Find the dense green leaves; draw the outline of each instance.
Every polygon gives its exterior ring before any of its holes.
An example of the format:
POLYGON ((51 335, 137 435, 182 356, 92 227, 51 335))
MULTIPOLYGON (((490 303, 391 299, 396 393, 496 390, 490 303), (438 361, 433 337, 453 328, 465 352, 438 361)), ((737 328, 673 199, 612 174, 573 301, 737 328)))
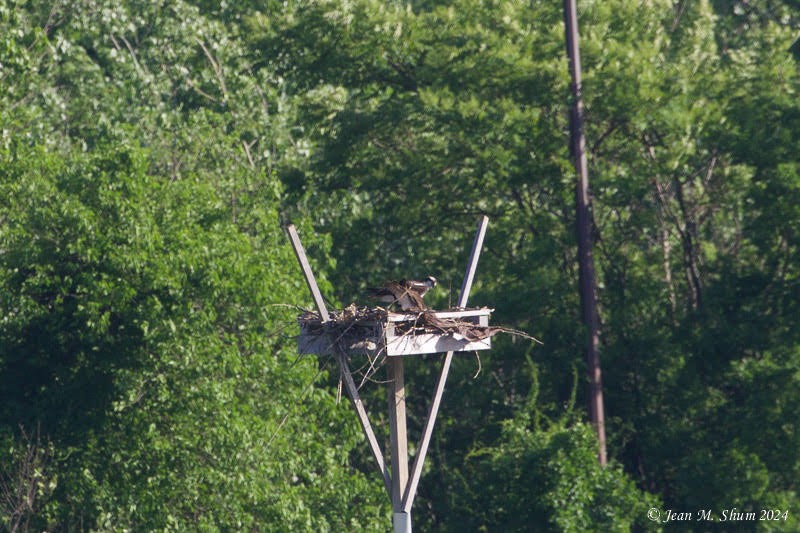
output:
POLYGON ((318 505, 334 509, 351 500, 353 487, 367 487, 362 477, 344 476, 338 469, 359 435, 353 426, 311 438, 308 431, 341 426, 345 412, 334 408, 331 396, 310 388, 317 370, 307 362, 293 366, 291 353, 274 333, 288 317, 270 307, 293 300, 293 287, 281 282, 290 277, 291 251, 280 240, 275 211, 250 212, 249 222, 260 229, 258 236, 248 235, 231 222, 231 209, 214 189, 196 180, 163 181, 145 173, 147 158, 140 148, 107 148, 99 154, 62 159, 34 150, 4 164, 3 205, 7 218, 2 235, 4 324, 2 329, 3 427, 43 427, 57 449, 58 480, 54 495, 34 524, 96 523, 103 528, 252 527, 260 523, 280 522, 300 527, 346 526, 351 518, 312 513, 318 505), (302 446, 294 440, 321 442, 318 448, 302 446))
POLYGON ((597 462, 596 438, 589 427, 579 425, 568 428, 558 426, 543 430, 532 431, 520 426, 518 421, 510 421, 495 448, 480 451, 470 462, 477 463, 475 484, 467 490, 467 504, 462 508, 471 523, 469 529, 480 531, 527 531, 533 528, 545 531, 628 531, 634 526, 647 527, 647 510, 657 503, 654 497, 644 497, 618 467, 601 468, 597 462))
MULTIPOLYGON (((795 470, 794 453, 782 451, 782 467, 771 462, 759 435, 770 434, 772 442, 792 442, 772 430, 742 423, 742 416, 777 409, 789 429, 795 426, 793 385, 768 387, 739 368, 794 380, 797 339, 785 327, 795 323, 797 297, 792 182, 799 139, 796 126, 797 65, 788 48, 796 37, 797 22, 777 4, 757 13, 746 5, 588 2, 581 11, 589 151, 592 177, 609 427, 614 453, 645 488, 660 493, 674 509, 702 504, 719 510, 732 502, 749 509, 794 498, 783 472, 795 470), (746 38, 732 35, 745 10, 759 24, 746 26, 746 38), (718 479, 711 492, 705 479, 718 479)), ((577 324, 572 217, 572 173, 566 149, 566 67, 563 56, 560 6, 537 3, 421 3, 410 9, 364 1, 347 4, 325 2, 294 8, 289 28, 269 27, 256 43, 264 54, 281 42, 283 53, 274 61, 298 95, 323 90, 338 97, 326 116, 315 103, 302 107, 316 126, 314 166, 287 179, 289 194, 312 208, 319 226, 333 232, 337 258, 350 264, 334 278, 344 300, 366 279, 433 272, 456 288, 475 212, 487 212, 493 222, 473 301, 498 307, 496 318, 546 339, 534 352, 545 386, 538 396, 544 410, 557 418, 571 390, 572 369, 580 365, 582 336, 577 324), (315 48, 296 29, 302 27, 331 36, 340 43, 331 62, 318 67, 326 47, 315 48), (314 56, 315 68, 291 69, 314 56), (349 62, 340 58, 349 46, 349 62)), ((472 384, 473 365, 456 365, 451 392, 459 417, 445 422, 442 449, 484 448, 500 437, 496 422, 511 417, 529 388, 522 347, 498 343, 492 354, 481 357, 487 380, 472 384)), ((427 479, 436 508, 458 508, 457 497, 438 496, 449 491, 462 494, 464 459, 450 453, 427 479)), ((438 526, 448 522, 435 512, 428 518, 438 526)), ((418 370, 420 379, 432 379, 427 368, 418 370)))
MULTIPOLYGON (((2 520, 39 529, 244 529, 276 524, 291 529, 370 529, 385 511, 379 482, 347 468, 348 453, 362 441, 357 426, 330 393, 312 387, 320 373, 314 360, 297 360, 286 326, 294 317, 283 305, 297 303, 302 286, 280 226, 278 209, 282 187, 273 175, 281 162, 297 157, 289 106, 281 102, 276 83, 249 73, 232 27, 200 15, 189 3, 176 2, 160 11, 146 5, 74 5, 52 8, 5 6, 3 39, 10 56, 3 58, 3 133, 0 250, 0 298, 3 320, 0 330, 0 377, 2 384, 3 489, 42 485, 32 506, 21 496, 3 502, 2 520), (32 464, 25 451, 35 430, 50 460, 40 468, 43 478, 17 478, 32 464)), ((326 244, 307 232, 311 250, 326 244)))
MULTIPOLYGON (((295 356, 292 305, 309 302, 280 225, 290 218, 298 224, 326 295, 341 303, 361 302, 360 290, 390 277, 437 276, 441 285, 426 298, 435 308, 453 303, 478 212, 492 219, 471 303, 495 307, 494 321, 527 331, 545 342, 541 347, 497 336, 493 351, 456 357, 412 517, 420 530, 626 531, 648 528, 647 509, 663 506, 675 511, 788 508, 790 524, 761 524, 796 529, 799 346, 800 110, 796 44, 800 20, 795 1, 579 2, 605 388, 611 468, 596 466, 592 433, 582 422, 584 395, 573 229, 573 172, 567 145, 569 91, 560 3, 509 1, 273 1, 218 3, 179 0, 166 2, 0 2, 0 484, 3 527, 76 530, 384 530, 391 510, 348 406, 335 404, 337 373, 330 363, 295 356)), ((420 430, 438 365, 433 357, 407 361, 411 435, 420 430)), ((384 391, 369 381, 361 391, 378 426, 383 422, 384 391)))

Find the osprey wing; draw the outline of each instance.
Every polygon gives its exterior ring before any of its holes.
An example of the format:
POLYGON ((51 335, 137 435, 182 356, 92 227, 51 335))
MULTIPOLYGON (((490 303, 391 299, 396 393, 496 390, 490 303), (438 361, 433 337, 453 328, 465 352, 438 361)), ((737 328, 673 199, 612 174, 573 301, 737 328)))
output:
POLYGON ((368 295, 379 301, 397 305, 402 311, 419 310, 426 308, 420 293, 412 287, 405 279, 399 282, 395 281, 388 282, 381 288, 367 288, 368 295))

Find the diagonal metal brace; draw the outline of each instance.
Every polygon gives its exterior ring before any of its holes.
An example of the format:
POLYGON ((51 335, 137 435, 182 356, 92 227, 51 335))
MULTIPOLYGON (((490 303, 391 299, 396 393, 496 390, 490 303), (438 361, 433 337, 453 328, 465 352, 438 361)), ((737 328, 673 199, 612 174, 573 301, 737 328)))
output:
MULTIPOLYGON (((389 471, 386 465, 383 454, 378 443, 363 403, 359 395, 350 370, 346 355, 337 350, 336 356, 346 389, 356 411, 360 423, 378 467, 382 474, 386 490, 391 498, 391 481, 389 471)), ((292 245, 319 314, 323 323, 331 320, 328 312, 295 227, 292 223, 287 228, 292 245)))
MULTIPOLYGON (((418 450, 402 501, 402 509, 404 513, 410 513, 422 470, 444 390, 454 352, 448 351, 445 356, 439 379, 436 386, 432 402, 429 409, 418 450)), ((477 232, 473 244, 458 303, 458 308, 465 308, 468 299, 487 228, 489 219, 484 215, 480 218, 477 232)))
POLYGON ((320 291, 312 271, 304 249, 301 243, 296 229, 293 224, 289 224, 287 228, 292 246, 302 270, 309 289, 322 322, 328 322, 330 318, 320 291))
POLYGON ((360 397, 352 376, 347 359, 345 354, 340 353, 337 358, 340 366, 346 389, 358 416, 363 431, 367 439, 378 467, 382 474, 385 487, 391 499, 392 488, 389 470, 387 466, 368 417, 366 410, 360 397))

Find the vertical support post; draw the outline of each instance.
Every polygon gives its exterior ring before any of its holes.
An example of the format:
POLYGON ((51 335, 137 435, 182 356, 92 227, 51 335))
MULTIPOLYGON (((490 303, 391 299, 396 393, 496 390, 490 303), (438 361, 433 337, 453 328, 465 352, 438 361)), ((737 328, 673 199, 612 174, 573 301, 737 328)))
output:
POLYGON ((590 419, 597 433, 599 445, 598 460, 601 465, 605 465, 607 461, 601 369, 599 354, 599 322, 597 314, 595 276, 592 253, 591 232, 591 199, 589 193, 589 182, 583 119, 582 85, 576 0, 564 0, 565 37, 570 72, 572 79, 571 87, 573 99, 570 117, 571 143, 571 150, 579 180, 576 186, 576 221, 578 241, 579 287, 583 321, 588 334, 586 353, 586 358, 589 383, 589 405, 590 419))
POLYGON ((412 533, 411 521, 410 514, 405 512, 397 512, 393 514, 393 527, 394 533, 412 533))
MULTIPOLYGON (((402 503, 402 509, 405 513, 409 513, 414 499, 432 434, 452 360, 453 352, 451 351, 446 353, 441 371, 425 423, 417 455, 414 461, 410 478, 404 493, 402 503)), ((487 228, 489 219, 484 214, 480 219, 473 244, 458 303, 458 308, 465 308, 467 303, 487 228)))
POLYGON ((387 370, 387 384, 389 415, 391 458, 391 480, 392 484, 391 497, 394 515, 393 521, 396 533, 410 531, 410 516, 397 516, 406 514, 402 508, 402 499, 405 491, 408 478, 408 458, 405 396, 403 357, 389 357, 386 362, 387 370))

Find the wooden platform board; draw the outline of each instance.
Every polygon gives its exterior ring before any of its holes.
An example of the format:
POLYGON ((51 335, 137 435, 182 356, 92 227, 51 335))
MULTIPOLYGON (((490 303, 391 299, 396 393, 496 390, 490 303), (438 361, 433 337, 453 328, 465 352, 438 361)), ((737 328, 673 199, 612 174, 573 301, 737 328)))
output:
MULTIPOLYGON (((333 329, 329 334, 310 333, 302 324, 298 345, 299 354, 333 355, 334 345, 351 355, 362 354, 372 355, 384 353, 389 356, 398 356, 450 352, 468 352, 491 349, 491 339, 470 340, 458 333, 434 333, 426 332, 395 334, 396 330, 410 328, 419 318, 416 314, 389 313, 385 322, 359 323, 357 328, 352 328, 349 332, 346 340, 333 329)), ((482 308, 465 310, 434 312, 435 317, 439 319, 454 319, 473 323, 479 326, 488 326, 492 309, 482 308)))

